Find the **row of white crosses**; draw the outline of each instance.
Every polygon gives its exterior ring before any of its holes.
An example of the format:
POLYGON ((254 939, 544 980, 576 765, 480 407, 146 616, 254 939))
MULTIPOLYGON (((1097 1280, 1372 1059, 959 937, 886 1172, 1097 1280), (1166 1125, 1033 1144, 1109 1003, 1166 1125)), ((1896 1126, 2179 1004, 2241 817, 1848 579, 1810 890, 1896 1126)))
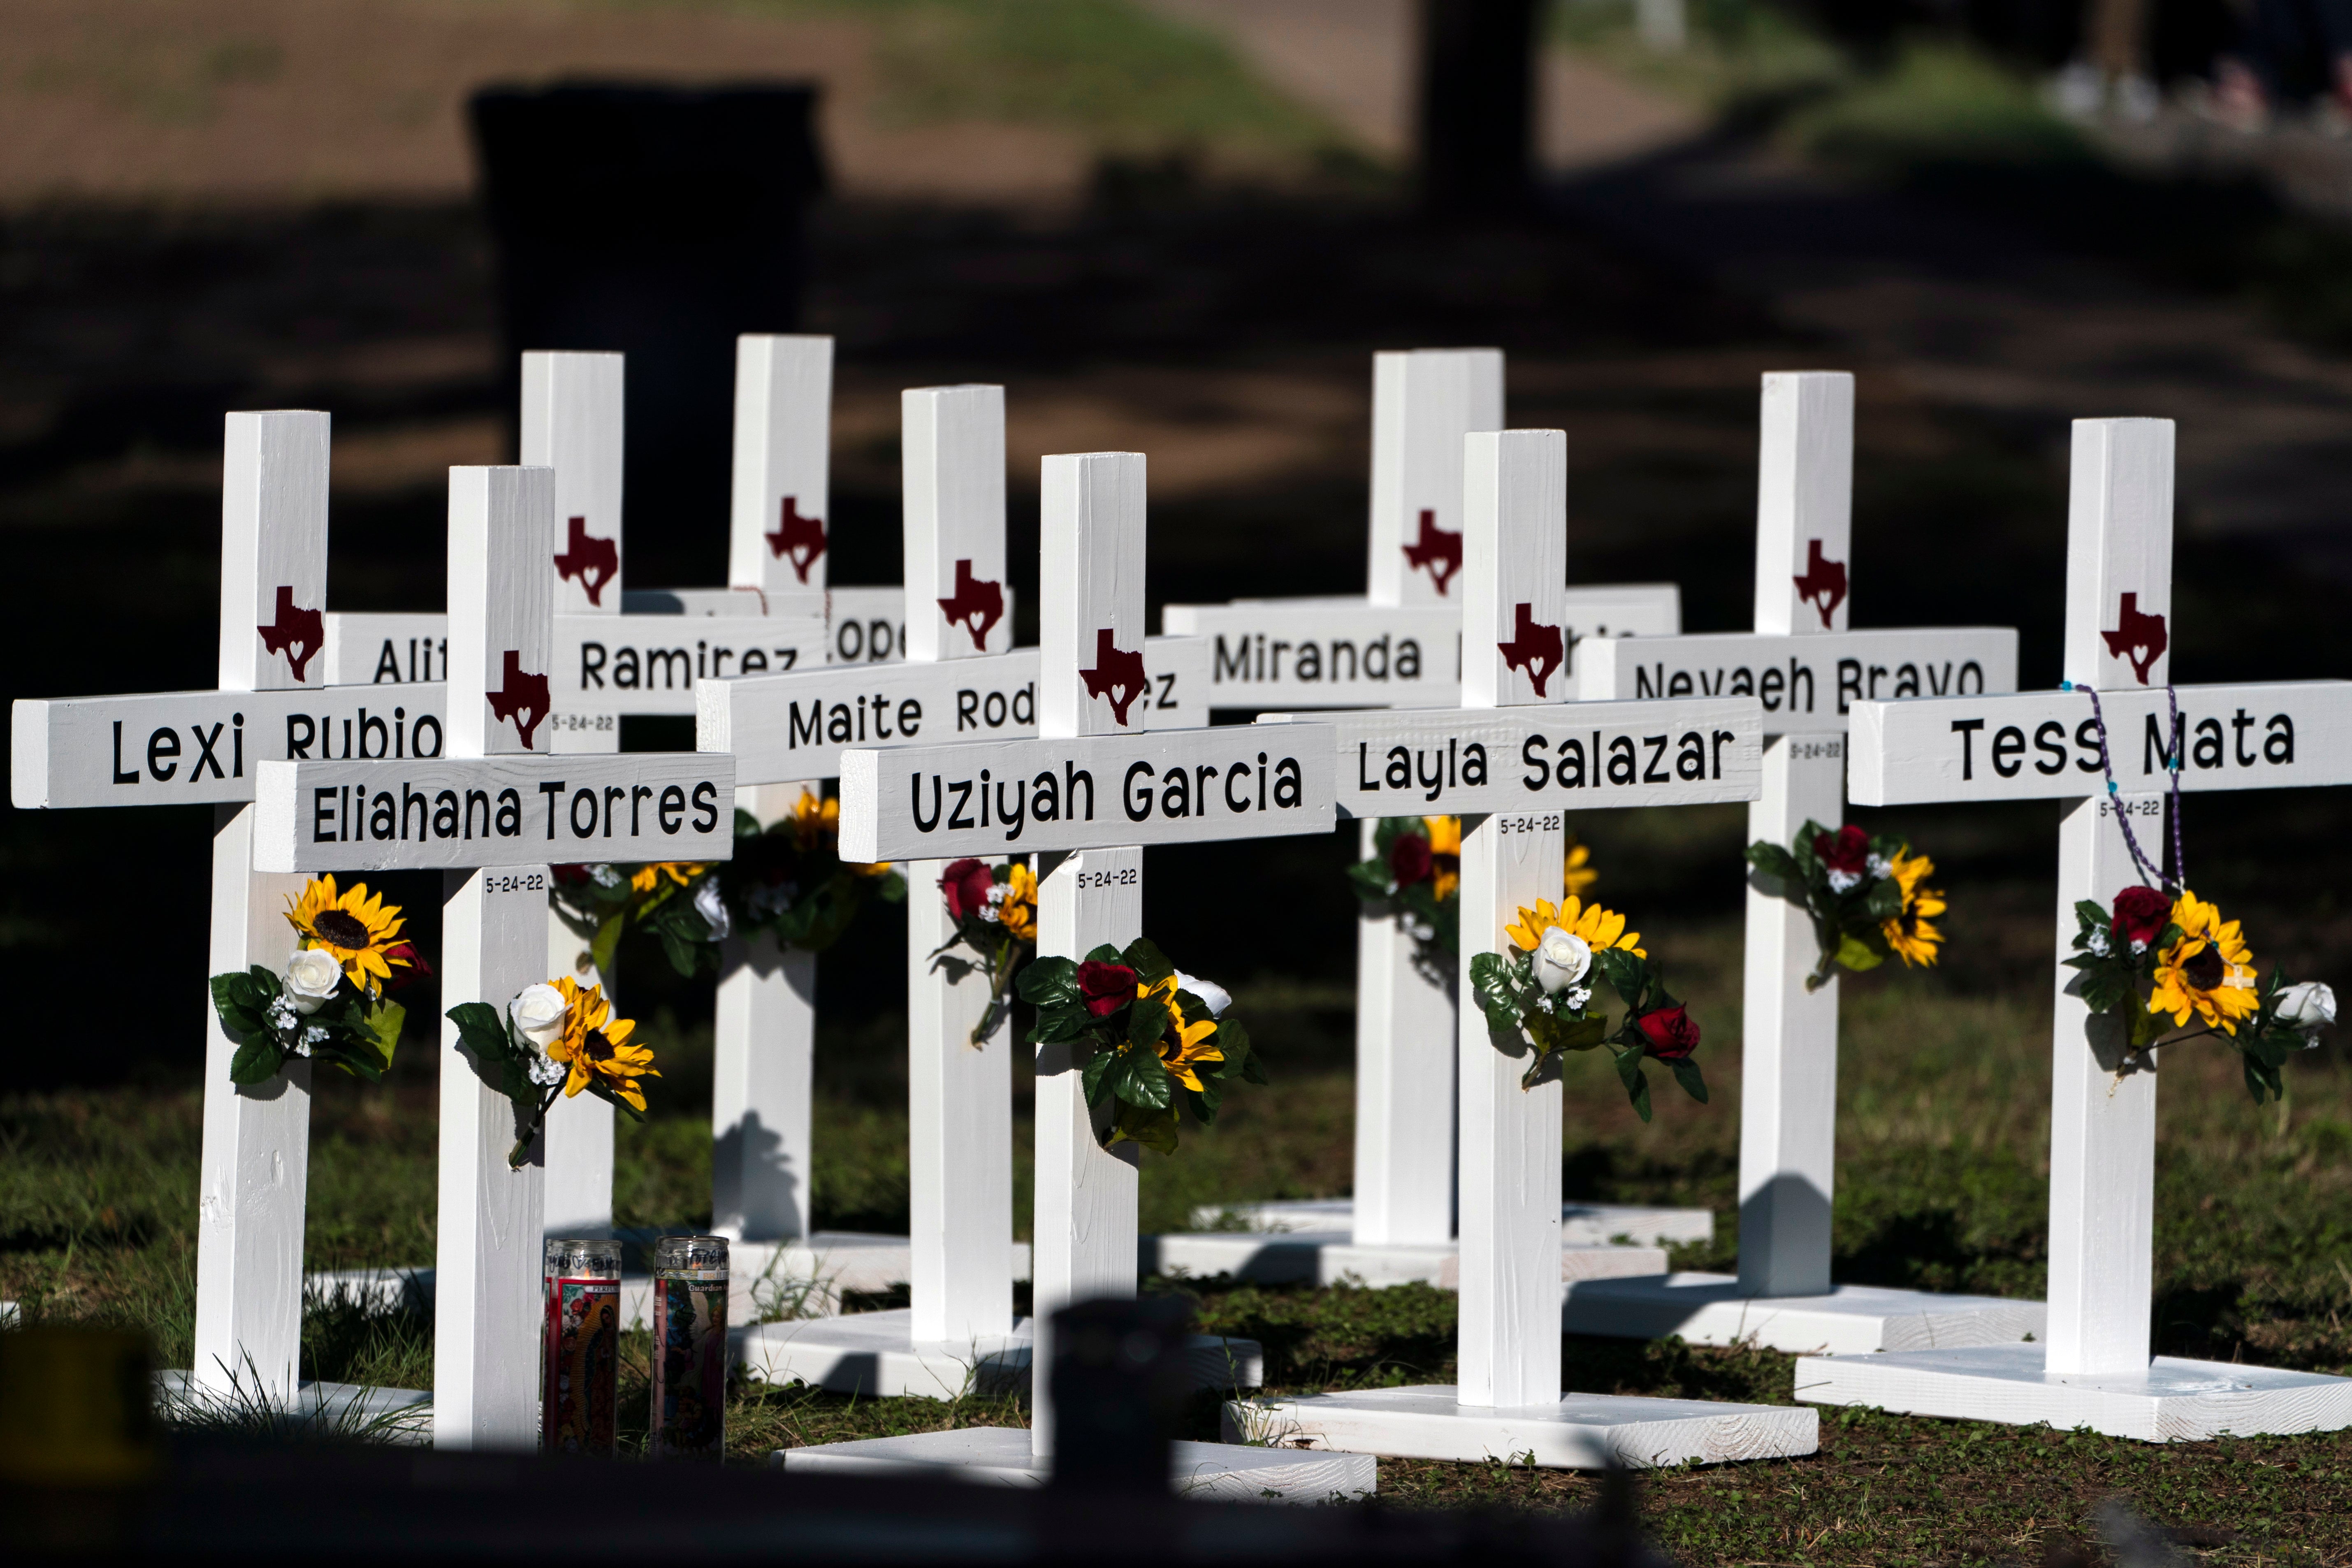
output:
MULTIPOLYGON (((1145 459, 1138 453, 1046 457, 1042 474, 1041 645, 1036 657, 1037 738, 850 749, 840 759, 844 857, 926 862, 1034 849, 1049 862, 1040 889, 1038 954, 1078 958, 1102 943, 1121 947, 1142 933, 1142 846, 1327 832, 1332 824, 1331 749, 1328 732, 1307 727, 1277 738, 1241 726, 1145 731, 1136 704, 1145 682, 1145 459)), ((1052 1364, 1051 1314, 1080 1300, 1134 1296, 1138 1279, 1137 1148, 1100 1145, 1107 1119, 1088 1104, 1069 1047, 1037 1051, 1034 1366, 1052 1364)), ((1056 1433, 1049 1384, 1036 1377, 1031 1430, 980 1428, 786 1450, 787 1468, 832 1471, 949 1468, 999 1479, 1031 1479, 1051 1468, 1056 1433)), ((1178 1480, 1193 1491, 1314 1500, 1373 1490, 1376 1470, 1368 1456, 1299 1453, 1237 1445, 1178 1443, 1172 1458, 1178 1480)), ((932 1054, 971 1049, 944 1017, 937 1039, 915 1041, 917 1071, 932 1054)), ((1007 1087, 996 1065, 968 1075, 981 1095, 1003 1096, 1007 1087)), ((942 1126, 968 1110, 950 1104, 940 1113, 942 1126)), ((973 1016, 971 1002, 941 1011, 973 1016)))
MULTIPOLYGON (((815 1267, 828 1282, 908 1282, 908 1309, 765 1325, 748 1335, 742 1355, 756 1371, 855 1393, 952 1396, 982 1361, 1004 1369, 1026 1365, 1030 1335, 1012 1316, 1012 1282, 1027 1268, 1026 1249, 1013 1244, 1010 1018, 980 1047, 969 1041, 985 1006, 985 978, 934 965, 930 957, 954 934, 938 885, 950 856, 926 851, 908 864, 910 1192, 908 1239, 820 1233, 791 1257, 794 1267, 815 1267)), ((1040 650, 1011 648, 1005 528, 1004 392, 994 385, 910 389, 902 395, 907 661, 707 684, 698 744, 734 754, 741 781, 840 773, 843 754, 861 742, 970 743, 1036 735, 1040 721, 1040 650)), ((805 1068, 765 1054, 767 1086, 751 1106, 766 1152, 744 1181, 805 1185, 809 1096, 805 1068)), ((1133 730, 1198 723, 1205 716, 1197 702, 1171 703, 1172 685, 1195 684, 1185 639, 1151 638, 1133 674, 1106 697, 1133 730)), ((949 822, 993 823, 987 859, 1028 853, 1026 798, 1009 820, 987 802, 948 806, 949 822)), ((772 1254, 745 1248, 746 1263, 764 1269, 772 1254)), ((1255 1347, 1239 1357, 1255 1382, 1255 1347)), ((1222 1345, 1212 1371, 1226 1373, 1222 1345)))
MULTIPOLYGON (((1332 707, 1454 707, 1462 692, 1464 437, 1504 427, 1505 362, 1500 349, 1387 351, 1374 355, 1368 595, 1357 598, 1242 600, 1221 605, 1168 605, 1163 628, 1213 637, 1212 701, 1219 706, 1288 710, 1332 707)), ((1409 921, 1369 910, 1359 917, 1353 1199, 1209 1205, 1200 1218, 1237 1212, 1264 1235, 1191 1234, 1153 1238, 1156 1266, 1202 1275, 1232 1272, 1249 1278, 1452 1282, 1455 1275, 1454 1090, 1457 998, 1447 978, 1419 963, 1409 921)), ((1713 1231, 1708 1211, 1575 1204, 1564 1206, 1562 1273, 1575 1278, 1660 1272, 1666 1259, 1655 1246, 1602 1246, 1617 1235, 1640 1242, 1706 1240, 1713 1231)), ((1679 593, 1672 584, 1566 587, 1561 608, 1568 659, 1585 637, 1669 635, 1679 630, 1679 593)), ((1361 853, 1370 856, 1376 819, 1360 823, 1361 853)), ((1416 815, 1428 804, 1401 797, 1391 815, 1416 815)))
MULTIPOLYGON (((1369 760, 1404 748, 1418 775, 1444 774, 1444 787, 1424 806, 1463 816, 1458 988, 1467 994, 1470 960, 1509 946, 1503 931, 1521 909, 1562 897, 1565 816, 1571 811, 1754 800, 1760 786, 1761 710, 1754 696, 1684 696, 1639 702, 1564 702, 1566 543, 1565 434, 1524 430, 1468 435, 1465 460, 1464 706, 1458 710, 1333 715, 1341 807, 1364 818, 1391 814, 1396 795, 1369 760)), ((1385 1455, 1460 1459, 1529 1455, 1537 1465, 1664 1464, 1809 1454, 1816 1448, 1817 1417, 1808 1409, 1561 1393, 1560 1304, 1562 1086, 1559 1070, 1523 1089, 1528 1046, 1519 1030, 1495 1031, 1478 1008, 1462 1008, 1458 1053, 1460 1291, 1456 1385, 1370 1390, 1226 1407, 1228 1433, 1275 1436, 1286 1442, 1385 1455)))
POLYGON ((1798 1398, 1946 1416, 2075 1427, 2157 1441, 2336 1429, 2352 1424, 2352 1379, 2151 1355, 2157 1057, 2126 1068, 2120 1018, 2092 1016, 2067 969, 2081 900, 2105 907, 2141 879, 2124 835, 2126 823, 2153 862, 2162 864, 2167 791, 2320 787, 2352 783, 2352 682, 2321 681, 2170 687, 2174 425, 2167 419, 2095 419, 2074 425, 2063 668, 2071 690, 1856 703, 1852 714, 1849 791, 1861 805, 2043 799, 2060 800, 2047 1330, 2039 1342, 1800 1359, 1795 1375, 1798 1398), (2103 714, 2114 784, 2107 781, 2093 693, 2103 714))
MULTIPOLYGON (((1759 697, 1768 737, 1761 795, 1748 808, 1748 838, 1788 846, 1809 819, 1834 832, 1843 822, 1846 728, 1855 701, 1907 695, 2013 692, 2018 641, 2012 628, 1849 629, 1854 379, 1844 372, 1801 372, 1765 375, 1760 414, 1754 632, 1586 642, 1578 690, 1586 700, 1741 690, 1759 697)), ((1832 1283, 1839 985, 1806 989, 1818 953, 1811 921, 1801 906, 1752 884, 1747 896, 1738 1277, 1695 1273, 1582 1281, 1570 1286, 1562 1322, 1571 1331, 1685 1339, 1721 1345, 1753 1341, 1784 1351, 1862 1351, 2021 1342, 2043 1332, 2041 1303, 1832 1283)))
MULTIPOLYGON (((690 713, 698 679, 821 664, 826 646, 827 494, 832 339, 751 333, 739 339, 730 510, 730 590, 627 591, 623 513, 625 360, 615 353, 527 352, 522 357, 521 461, 554 469, 557 537, 547 563, 555 603, 548 735, 556 754, 617 753, 624 715, 690 713)), ((742 1211, 739 1128, 756 1078, 775 1056, 804 1063, 814 1031, 814 955, 775 954, 759 939, 725 943, 719 986, 720 1029, 714 1108, 714 1201, 719 1227, 727 1234, 802 1234, 806 1228, 804 1182, 796 1211, 776 1215, 742 1211), (775 1041, 765 1053, 750 1048, 755 1037, 775 1041)), ((613 1230, 614 1110, 585 1095, 560 1105, 547 1121, 546 1219, 550 1237, 605 1237, 613 1230)), ((328 662, 333 679, 404 682, 446 660, 446 616, 427 612, 328 616, 328 662)), ((551 908, 548 919, 550 970, 595 983, 580 938, 551 908)), ((745 795, 744 805, 766 822, 791 810, 803 787, 795 782, 745 795)))
MULTIPOLYGON (((331 418, 322 412, 232 413, 226 417, 217 690, 16 701, 12 710, 12 803, 24 809, 199 803, 215 806, 208 973, 282 968, 297 940, 285 914, 305 879, 255 869, 255 784, 264 763, 368 748, 404 757, 441 755, 449 746, 442 685, 436 680, 404 686, 390 706, 380 691, 329 686, 324 646, 331 418)), ((286 1406, 297 1401, 310 1087, 310 1064, 295 1060, 269 1082, 237 1087, 228 1074, 236 1047, 206 1000, 193 1385, 202 1397, 238 1396, 286 1406)), ((310 1404, 341 1406, 363 1396, 359 1389, 314 1385, 298 1392, 310 1404)), ((380 1410, 417 1397, 376 1390, 363 1403, 380 1410)))
MULTIPOLYGON (((548 978, 547 899, 551 861, 725 859, 732 847, 733 775, 730 758, 696 754, 555 755, 546 731, 555 599, 547 563, 556 549, 555 470, 544 467, 453 468, 448 487, 448 746, 438 757, 263 763, 254 814, 253 863, 276 873, 435 868, 445 871, 441 986, 444 1009, 480 1001, 500 1013, 521 989, 548 978)), ((480 1081, 447 1018, 443 1019, 435 1314, 434 1440, 441 1447, 530 1447, 539 1437, 538 1346, 546 1197, 543 1138, 520 1171, 508 1165, 516 1129, 511 1101, 480 1081)))

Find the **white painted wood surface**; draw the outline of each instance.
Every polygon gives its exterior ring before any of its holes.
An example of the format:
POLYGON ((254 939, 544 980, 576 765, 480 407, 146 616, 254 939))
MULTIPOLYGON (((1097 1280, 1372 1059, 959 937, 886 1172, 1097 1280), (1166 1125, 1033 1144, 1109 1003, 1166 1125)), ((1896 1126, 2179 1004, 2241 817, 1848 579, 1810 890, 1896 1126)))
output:
MULTIPOLYGON (((1214 605, 1169 605, 1160 613, 1163 633, 1207 637, 1211 643, 1211 706, 1230 709, 1307 709, 1330 707, 1456 707, 1460 700, 1460 613, 1458 603, 1389 607, 1360 600, 1261 599, 1214 605)), ((1571 669, 1584 638, 1672 636, 1680 629, 1679 589, 1671 584, 1568 587, 1563 611, 1571 669)))
POLYGON ((555 620, 551 674, 553 699, 560 711, 633 713, 693 713, 697 681, 822 667, 826 633, 825 622, 814 617, 727 617, 560 616, 555 620))
POLYGON ((845 751, 841 754, 841 855, 858 861, 933 858, 1087 847, 1113 830, 1142 846, 1326 833, 1332 827, 1333 759, 1328 730, 1315 723, 1146 732, 1136 733, 845 751))
MULTIPOLYGON (((546 980, 548 885, 543 863, 529 871, 453 869, 446 873, 443 918, 440 1125, 438 1162, 434 1434, 436 1447, 530 1449, 538 1440, 538 1355, 544 1207, 544 1148, 538 1139, 523 1169, 509 1169, 508 1154, 517 1137, 512 1102, 483 1083, 467 1058, 448 1007, 480 1001, 500 1011, 525 986, 546 980)), ((547 742, 520 723, 506 700, 518 685, 512 672, 545 669, 554 594, 547 564, 554 541, 553 471, 543 468, 451 469, 449 534, 451 749, 456 758, 520 757, 547 742)))
POLYGON ((426 612, 328 612, 326 616, 326 678, 330 685, 351 685, 439 683, 446 679, 446 615, 426 612))
POLYGON ((1496 431, 1504 426, 1504 355, 1496 348, 1379 352, 1374 360, 1370 599, 1383 605, 1440 605, 1459 597, 1464 531, 1464 435, 1496 431))
MULTIPOLYGON (((1256 1283, 1348 1284, 1373 1288, 1421 1282, 1444 1289, 1459 1289, 1460 1263, 1458 1242, 1358 1244, 1347 1229, 1273 1233, 1244 1231, 1176 1232, 1144 1237, 1139 1268, 1143 1273, 1205 1278, 1223 1273, 1256 1283)), ((1669 1263, 1664 1249, 1652 1245, 1612 1245, 1607 1237, 1570 1243, 1564 1233, 1558 1270, 1562 1281, 1664 1274, 1669 1263)), ((1444 1152, 1451 1157, 1454 1140, 1444 1140, 1444 1152)), ((1452 1173, 1447 1172, 1444 1191, 1453 1191, 1452 1173)))
MULTIPOLYGON (((695 690, 698 748, 733 753, 740 780, 748 784, 790 778, 839 776, 841 753, 847 747, 902 742, 1029 738, 1037 735, 1038 649, 1023 647, 1007 653, 936 662, 914 661, 876 666, 834 666, 795 673, 699 683, 695 690)), ((1206 638, 1151 637, 1142 651, 1150 690, 1130 710, 1141 728, 1181 729, 1204 727, 1210 715, 1203 700, 1206 638)))
POLYGON ((732 759, 715 753, 633 753, 604 755, 510 753, 496 757, 341 763, 264 763, 257 795, 257 865, 278 870, 515 868, 591 858, 619 861, 727 858, 732 847, 732 759))
MULTIPOLYGON (((782 1241, 808 1237, 813 1232, 814 1053, 816 1009, 816 954, 781 947, 771 933, 730 937, 723 943, 714 1024, 712 1198, 714 1232, 737 1240, 782 1241)), ((765 827, 791 814, 803 793, 821 793, 819 780, 757 786, 739 792, 738 799, 765 827)))
POLYGON ((1401 1458, 1482 1460, 1567 1468, 1646 1468, 1801 1457, 1818 1447, 1818 1412, 1800 1407, 1608 1395, 1550 1394, 1518 1408, 1460 1401, 1450 1385, 1351 1391, 1266 1402, 1227 1402, 1222 1422, 1229 1440, 1246 1437, 1318 1451, 1328 1449, 1401 1458))
MULTIPOLYGON (((1352 1241, 1360 1247, 1414 1245, 1441 1247, 1450 1255, 1454 1230, 1456 1055, 1454 974, 1415 961, 1419 943, 1394 915, 1360 910, 1358 919, 1357 1107, 1353 1157, 1355 1178, 1352 1241)), ((1360 826, 1360 854, 1370 857, 1375 823, 1368 818, 1360 826)))
MULTIPOLYGON (((2179 1431, 2210 1431, 2197 1400, 2214 1394, 2234 1431, 2306 1430, 2314 1420, 2352 1424, 2352 1381, 2303 1382, 2304 1374, 2263 1374, 2294 1383, 2258 1395, 2240 1383, 2179 1388, 2168 1360, 2148 1360, 2156 1079, 2152 1068, 2120 1074, 2122 1020, 2092 1020, 2063 967, 2076 931, 2075 900, 2105 902, 2137 879, 2117 824, 2128 817, 2150 858, 2165 860, 2163 799, 2147 766, 2134 772, 2130 752, 2168 676, 2172 427, 2169 420, 2077 420, 2071 476, 2064 669, 2069 679, 2099 688, 2114 742, 2119 794, 2074 762, 2068 744, 2096 746, 2067 727, 2089 701, 2079 693, 1857 707, 1851 739, 1855 798, 1975 800, 2029 795, 2073 796, 2060 826, 2059 903, 2055 920, 2050 1301, 2046 1346, 1938 1352, 1858 1373, 1846 1362, 1800 1362, 1799 1397, 2006 1421, 2057 1420, 2160 1441, 2179 1431), (2017 767, 2010 778, 1947 745, 1952 722, 2021 715, 2067 701, 2067 721, 2049 720, 2051 768, 2017 767), (1932 749, 1927 762, 1886 750, 1906 743, 1932 749)), ((2270 782, 2311 784, 2352 782, 2343 760, 2336 683, 2273 688, 2269 704, 2245 688, 2179 688, 2189 752, 2182 786, 2229 787, 2232 764, 2195 765, 2197 716, 2233 706, 2250 731, 2272 707, 2300 713, 2293 760, 2273 763, 2270 782)), ((1987 763, 2002 752, 1996 728, 1987 763)))
MULTIPOLYGON (((1368 1455, 1306 1453, 1295 1450, 1181 1441, 1171 1445, 1171 1487, 1179 1496, 1209 1500, 1316 1505, 1371 1496, 1377 1486, 1376 1464, 1368 1455)), ((959 1429, 777 1451, 776 1459, 788 1472, 865 1475, 929 1475, 945 1468, 974 1483, 1029 1488, 1044 1486, 1052 1473, 1046 1457, 1031 1451, 1018 1428, 970 1427, 959 1429)))
MULTIPOLYGON (((237 1087, 228 1068, 236 1050, 207 998, 193 1379, 201 1390, 287 1404, 298 1391, 310 1065, 298 1061, 267 1083, 237 1087)), ((312 629, 325 596, 330 416, 315 412, 232 414, 226 420, 219 682, 228 704, 247 701, 257 691, 322 685, 322 636, 312 629)), ((280 971, 296 943, 284 912, 304 879, 256 872, 252 853, 253 807, 223 804, 215 808, 207 973, 239 972, 257 964, 280 971)), ((221 738, 217 720, 209 735, 191 731, 192 754, 221 738)), ((33 762, 19 751, 17 769, 33 762)))
POLYGON ((729 580, 732 585, 784 593, 825 587, 829 564, 829 460, 833 339, 823 335, 743 334, 738 337, 729 580))
POLYGON ((2352 1378, 2163 1356, 2130 1370, 2109 1373, 2063 1373, 2048 1368, 2036 1344, 1938 1351, 1918 1350, 1864 1356, 1806 1357, 1796 1363, 1797 1398, 1818 1404, 1865 1405, 1892 1412, 2092 1431, 2152 1442, 2206 1441, 2219 1436, 2334 1431, 2352 1425, 2352 1378))
POLYGON ((255 799, 258 763, 269 761, 407 755, 421 744, 429 757, 445 750, 445 688, 436 682, 388 692, 362 687, 241 691, 233 689, 65 699, 17 699, 12 708, 11 796, 24 809, 153 805, 238 804, 255 799))
POLYGON ((1013 645, 1005 531, 1004 389, 992 384, 909 389, 902 393, 902 469, 905 512, 904 657, 912 661, 940 662, 1006 652, 1013 645))
MULTIPOLYGON (((1713 1214, 1706 1208, 1671 1208, 1570 1201, 1562 1203, 1563 1244, 1593 1247, 1621 1237, 1640 1247, 1707 1242, 1713 1238, 1713 1214)), ((1199 1205, 1191 1213, 1194 1226, 1213 1226, 1228 1216, 1255 1232, 1269 1234, 1321 1231, 1346 1233, 1353 1223, 1352 1199, 1276 1200, 1233 1205, 1199 1205)))
POLYGON ((1764 706, 1768 727, 1776 732, 1835 732, 1847 728, 1853 704, 1864 701, 2014 690, 2016 679, 2016 634, 2013 629, 1961 627, 1774 634, 1720 633, 1627 639, 1593 637, 1579 645, 1576 693, 1587 700, 1728 694, 1757 697, 1764 706))
POLYGON ((1730 1346, 1752 1343, 1791 1353, 1867 1354, 1880 1352, 2020 1343, 2046 1339, 2047 1315, 2042 1302, 1969 1295, 1949 1295, 1865 1286, 1831 1286, 1820 1293, 1764 1295, 1752 1291, 1737 1277, 1712 1273, 1660 1271, 1645 1277, 1601 1277, 1570 1283, 1562 1320, 1570 1331, 1648 1339, 1679 1336, 1692 1343, 1730 1346))
MULTIPOLYGON (((1136 1292, 1139 1147, 1130 1142, 1105 1151, 1099 1139, 1108 1119, 1087 1103, 1078 1060, 1068 1044, 1036 1047, 1033 1289, 1036 1363, 1050 1367, 1054 1356, 1051 1314, 1080 1300, 1132 1297, 1136 1292)), ((1141 849, 1105 847, 1070 855, 1048 869, 1040 888, 1038 955, 1079 958, 1100 944, 1122 947, 1142 933, 1141 849)), ((1033 1392, 1033 1452, 1045 1457, 1054 1452, 1053 1401, 1033 1392)), ((1133 597, 1142 598, 1139 574, 1133 597)))

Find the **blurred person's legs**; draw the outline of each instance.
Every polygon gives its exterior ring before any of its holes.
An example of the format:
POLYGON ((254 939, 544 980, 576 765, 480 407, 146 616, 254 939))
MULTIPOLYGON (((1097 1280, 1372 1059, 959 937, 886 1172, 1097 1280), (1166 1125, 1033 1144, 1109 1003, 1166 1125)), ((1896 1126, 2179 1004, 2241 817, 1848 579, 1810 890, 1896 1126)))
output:
POLYGON ((2084 119, 2110 110, 2124 119, 2140 122, 2153 118, 2160 106, 2160 94, 2151 70, 2148 43, 2149 0, 2089 0, 2084 10, 2082 46, 2075 58, 2061 72, 2052 90, 2062 111, 2084 119))

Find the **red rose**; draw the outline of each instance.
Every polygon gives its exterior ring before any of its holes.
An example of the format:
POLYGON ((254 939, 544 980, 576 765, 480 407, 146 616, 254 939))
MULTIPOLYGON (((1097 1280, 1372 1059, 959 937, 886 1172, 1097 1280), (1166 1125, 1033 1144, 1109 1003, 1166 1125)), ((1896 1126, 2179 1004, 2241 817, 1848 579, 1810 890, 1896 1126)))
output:
POLYGON ((1104 1018, 1136 999, 1137 971, 1124 965, 1087 962, 1079 965, 1076 977, 1082 996, 1090 1014, 1104 1018))
POLYGON ((1650 1054, 1663 1061, 1677 1061, 1689 1058, 1701 1041, 1699 1026, 1689 1017, 1685 1006, 1678 1005, 1643 1015, 1636 1022, 1648 1045, 1650 1054))
POLYGON ((1869 853, 1869 837, 1860 827, 1850 825, 1841 828, 1833 835, 1826 832, 1816 836, 1812 845, 1813 852, 1828 869, 1859 876, 1866 871, 1869 853))
POLYGON ((583 884, 590 880, 591 875, 589 867, 585 864, 573 863, 552 865, 550 868, 553 880, 560 885, 573 886, 583 884))
POLYGON ((410 942, 403 942, 384 950, 384 956, 392 968, 391 977, 383 984, 386 992, 400 991, 415 979, 430 976, 434 972, 410 942))
POLYGON ((1389 859, 1391 877, 1400 887, 1410 886, 1429 879, 1432 874, 1433 859, 1429 840, 1420 834, 1402 834, 1392 841, 1389 859))
POLYGON ((980 859, 967 858, 951 862, 946 868, 940 884, 950 917, 960 921, 986 908, 989 892, 994 882, 992 869, 980 859))
POLYGON ((2137 884, 2121 890, 2114 903, 2112 920, 2114 933, 2125 942, 2145 945, 2152 942, 2168 922, 2173 901, 2158 889, 2137 884))

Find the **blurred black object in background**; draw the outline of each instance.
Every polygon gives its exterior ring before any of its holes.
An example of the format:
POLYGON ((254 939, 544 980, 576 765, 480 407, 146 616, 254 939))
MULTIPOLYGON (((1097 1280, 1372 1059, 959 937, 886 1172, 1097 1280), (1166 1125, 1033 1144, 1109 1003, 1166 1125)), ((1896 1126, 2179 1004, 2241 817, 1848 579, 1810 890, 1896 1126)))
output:
POLYGON ((1054 1487, 1059 1490, 1166 1493, 1172 1440, 1181 1420, 1192 1382, 1186 1355, 1191 1320, 1190 1305, 1180 1297, 1079 1301, 1055 1313, 1050 1384, 1055 1417, 1054 1487))
POLYGON ((744 331, 791 331, 797 325, 805 275, 803 217, 825 181, 814 121, 818 90, 812 86, 753 85, 698 90, 630 84, 573 83, 541 89, 489 88, 475 95, 470 107, 487 215, 496 243, 506 410, 519 409, 520 351, 537 349, 621 351, 628 355, 625 506, 633 558, 679 520, 719 527, 728 505, 735 337, 744 331))
POLYGON ((1535 32, 1538 15, 1536 0, 1423 0, 1422 19, 1420 142, 1422 197, 1432 209, 1454 212, 1506 209, 1527 199, 1530 170, 1535 32))

